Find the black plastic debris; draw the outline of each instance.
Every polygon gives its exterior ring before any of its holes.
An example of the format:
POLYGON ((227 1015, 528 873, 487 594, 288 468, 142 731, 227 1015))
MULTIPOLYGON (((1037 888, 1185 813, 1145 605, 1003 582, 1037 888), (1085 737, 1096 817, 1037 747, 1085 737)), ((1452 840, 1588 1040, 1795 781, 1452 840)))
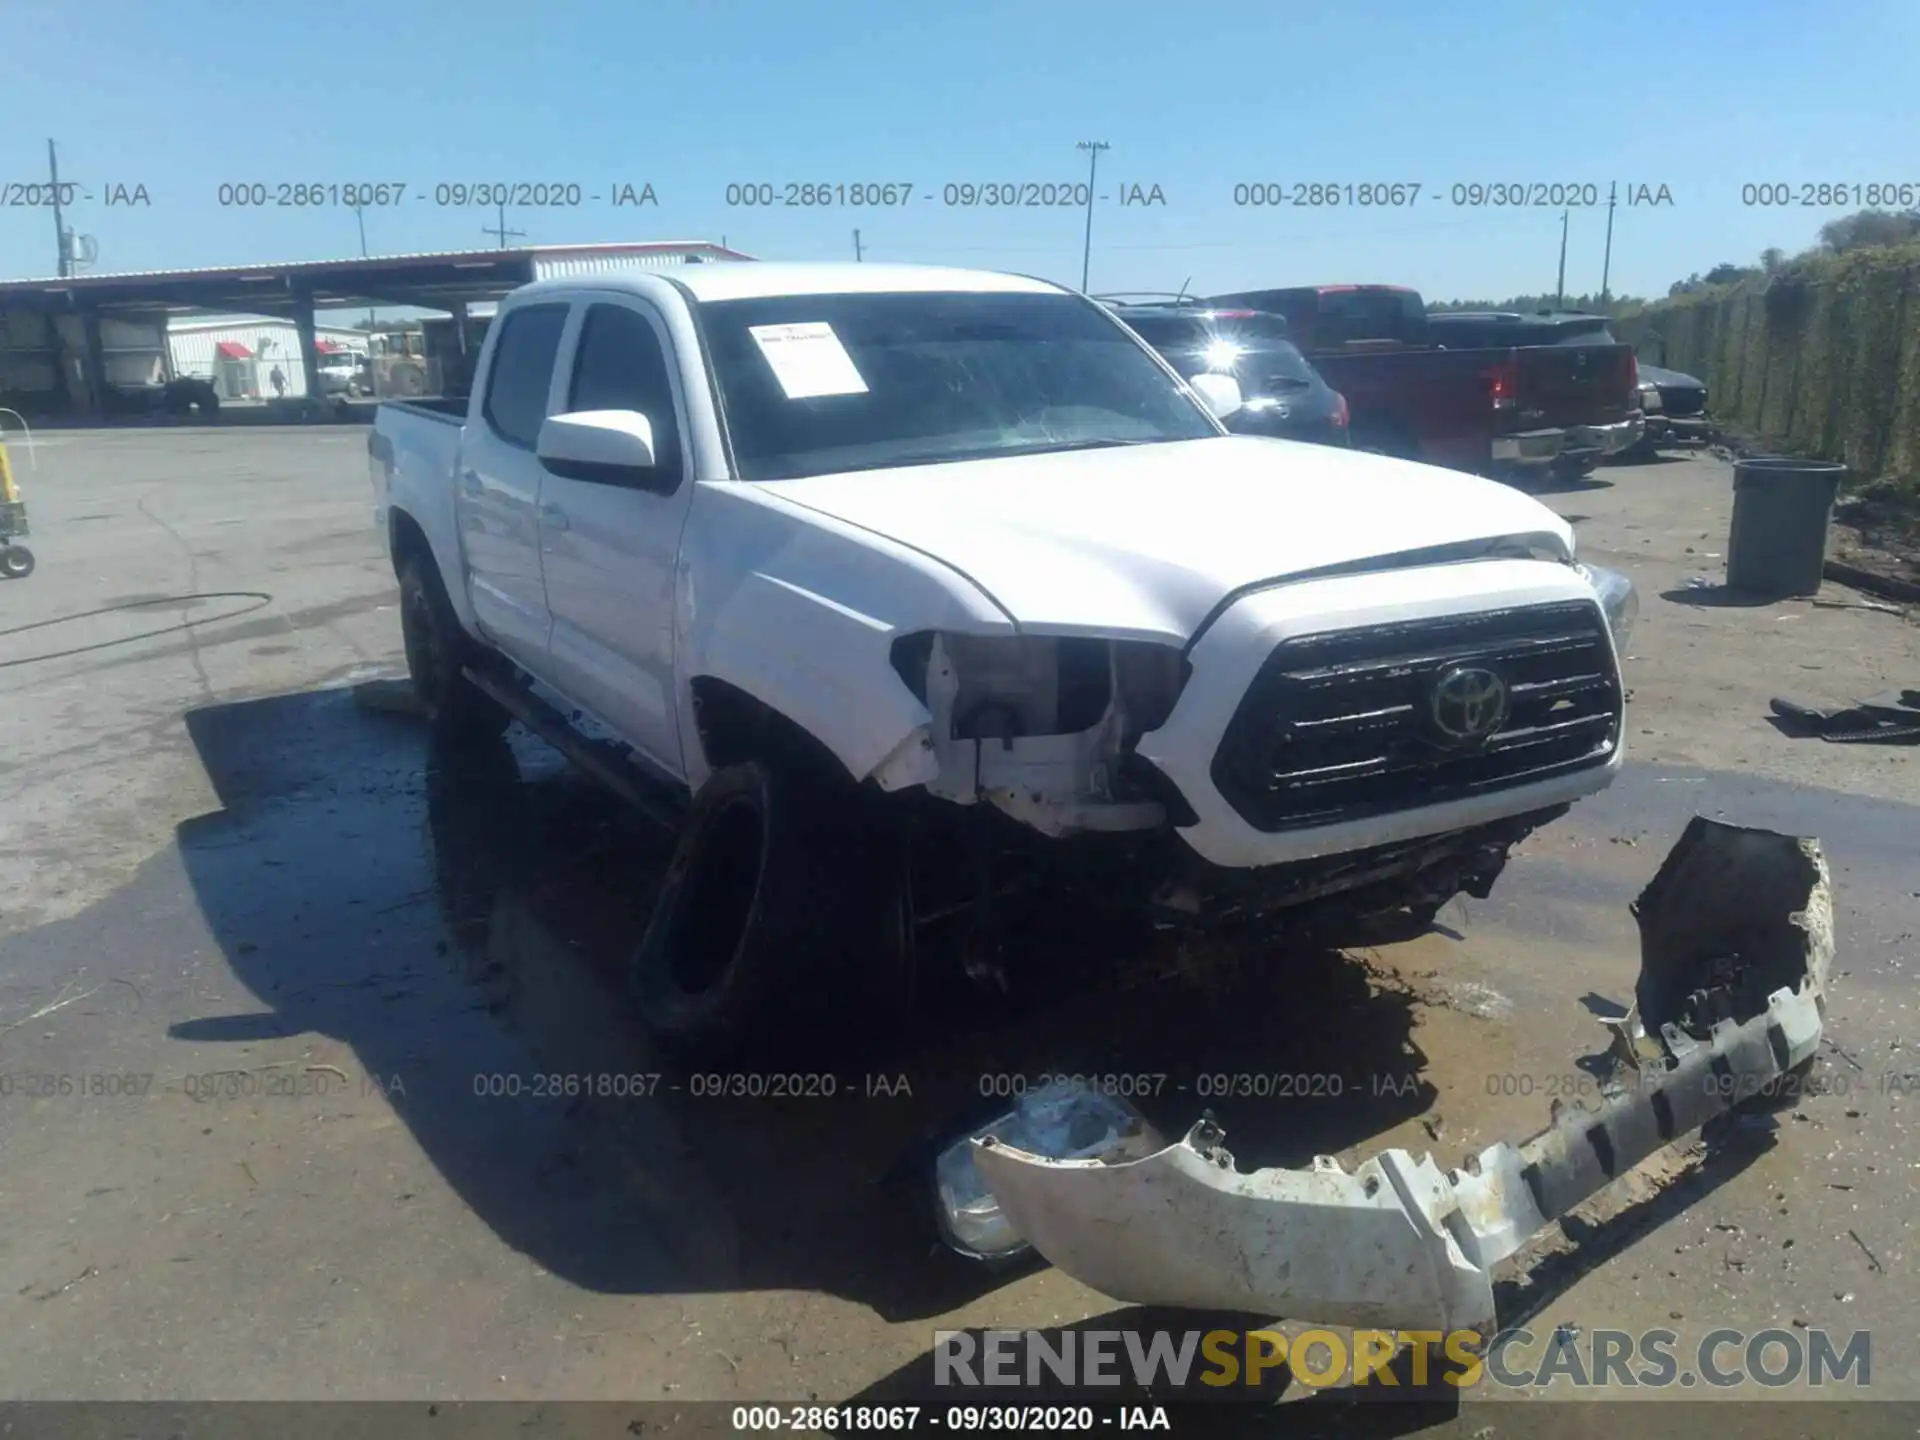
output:
POLYGON ((1770 701, 1771 711, 1794 733, 1817 737, 1832 743, 1920 743, 1920 688, 1885 691, 1842 709, 1820 710, 1777 697, 1770 701))

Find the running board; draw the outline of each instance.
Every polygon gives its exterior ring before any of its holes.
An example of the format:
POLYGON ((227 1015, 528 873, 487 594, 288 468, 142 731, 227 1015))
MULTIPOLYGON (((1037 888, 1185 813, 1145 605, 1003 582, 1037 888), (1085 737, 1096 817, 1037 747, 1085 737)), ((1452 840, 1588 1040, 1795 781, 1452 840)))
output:
POLYGON ((670 831, 678 831, 684 822, 684 803, 677 803, 668 787, 654 779, 612 745, 582 736, 559 710, 521 686, 508 682, 478 666, 463 667, 464 677, 527 728, 649 820, 670 831))

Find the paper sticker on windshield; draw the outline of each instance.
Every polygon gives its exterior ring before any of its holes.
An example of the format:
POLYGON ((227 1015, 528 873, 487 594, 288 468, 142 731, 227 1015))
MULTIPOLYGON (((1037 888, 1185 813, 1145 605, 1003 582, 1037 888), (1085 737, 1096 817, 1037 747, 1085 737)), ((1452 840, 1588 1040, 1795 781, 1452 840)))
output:
POLYGON ((866 393, 868 388, 842 343, 826 321, 748 327, 749 331, 774 373, 787 398, 794 399, 866 393))

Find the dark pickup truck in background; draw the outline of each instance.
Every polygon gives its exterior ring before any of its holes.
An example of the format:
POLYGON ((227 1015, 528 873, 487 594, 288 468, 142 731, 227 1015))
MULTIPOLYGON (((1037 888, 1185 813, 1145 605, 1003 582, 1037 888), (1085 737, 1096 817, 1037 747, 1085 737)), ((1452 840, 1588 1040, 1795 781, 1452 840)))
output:
MULTIPOLYGON (((1618 344, 1607 316, 1577 311, 1540 311, 1532 313, 1498 312, 1448 312, 1429 315, 1429 331, 1453 349, 1506 345, 1535 346, 1613 346, 1618 344)), ((1635 458, 1651 456, 1664 446, 1703 443, 1712 438, 1713 425, 1706 411, 1706 384, 1694 377, 1641 361, 1637 363, 1638 399, 1644 418, 1644 436, 1632 452, 1635 458)), ((1664 359, 1663 343, 1657 353, 1664 359)))
POLYGON ((1498 343, 1476 347, 1464 327, 1449 333, 1430 316, 1417 290, 1387 285, 1327 285, 1252 291, 1207 297, 1206 306, 1257 310, 1282 317, 1294 342, 1326 381, 1348 400, 1353 445, 1511 481, 1545 473, 1582 476, 1602 459, 1639 445, 1644 431, 1634 350, 1625 344, 1541 346, 1498 343))

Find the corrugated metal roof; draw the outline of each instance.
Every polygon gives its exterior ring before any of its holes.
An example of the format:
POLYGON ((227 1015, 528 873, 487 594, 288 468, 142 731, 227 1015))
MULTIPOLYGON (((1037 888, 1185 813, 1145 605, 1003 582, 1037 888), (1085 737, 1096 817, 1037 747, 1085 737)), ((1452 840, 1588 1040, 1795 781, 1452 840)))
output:
POLYGON ((685 249, 661 251, 619 251, 587 254, 571 253, 538 253, 532 259, 535 280, 574 277, 596 274, 676 268, 687 263, 690 256, 697 254, 704 256, 709 252, 685 249))
POLYGON ((537 263, 544 257, 577 257, 661 254, 703 254, 717 259, 750 260, 754 257, 705 241, 665 241, 661 242, 609 242, 433 252, 409 252, 387 255, 249 263, 180 269, 90 273, 73 277, 40 277, 0 282, 0 293, 10 288, 85 288, 99 283, 169 279, 187 280, 225 276, 243 278, 257 274, 263 277, 325 269, 347 274, 401 264, 520 261, 537 263))

